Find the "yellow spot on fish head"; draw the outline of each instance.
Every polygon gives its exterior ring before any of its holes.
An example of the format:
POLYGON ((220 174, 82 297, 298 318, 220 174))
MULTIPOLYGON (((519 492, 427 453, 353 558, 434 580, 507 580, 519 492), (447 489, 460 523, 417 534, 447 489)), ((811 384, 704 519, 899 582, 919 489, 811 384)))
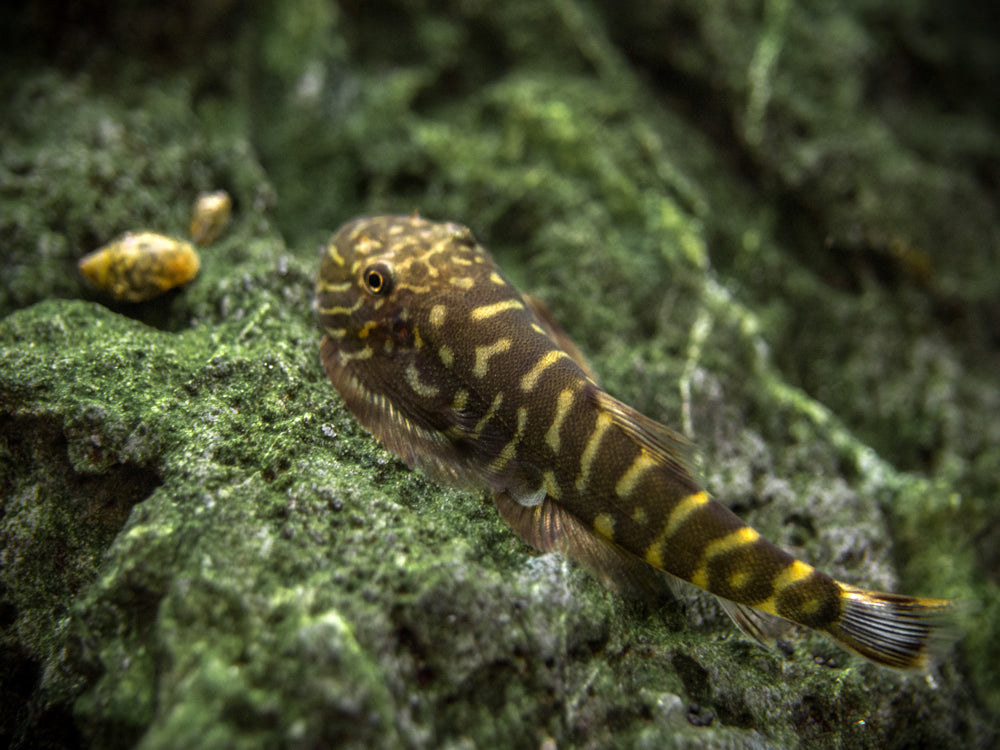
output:
POLYGON ((389 292, 384 286, 386 270, 381 264, 394 268, 403 266, 407 259, 420 247, 412 242, 412 230, 402 217, 393 216, 362 217, 343 225, 329 242, 321 261, 320 278, 328 283, 348 280, 356 282, 360 291, 366 291, 378 294, 389 292))
POLYGON ((364 235, 358 239, 355 245, 355 252, 364 255, 370 255, 375 252, 380 251, 383 247, 383 242, 368 235, 364 235))
MULTIPOLYGON (((358 219, 341 226, 321 256, 319 279, 316 286, 315 308, 320 327, 345 330, 345 335, 337 340, 343 348, 350 349, 353 342, 368 338, 378 338, 376 350, 381 355, 424 346, 423 331, 416 326, 410 311, 419 309, 424 294, 430 290, 437 272, 426 259, 433 254, 447 254, 455 231, 418 217, 378 216, 358 219)), ((442 325, 446 314, 445 305, 435 305, 429 321, 432 328, 442 325)), ((390 371, 396 365, 385 357, 386 366, 390 371)), ((386 379, 403 378, 400 370, 386 379)))

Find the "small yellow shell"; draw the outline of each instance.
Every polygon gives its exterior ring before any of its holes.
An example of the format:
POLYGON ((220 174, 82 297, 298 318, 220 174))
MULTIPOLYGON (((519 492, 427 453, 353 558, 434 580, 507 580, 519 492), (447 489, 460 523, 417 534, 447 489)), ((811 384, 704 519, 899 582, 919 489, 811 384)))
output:
POLYGON ((99 289, 118 301, 131 302, 145 301, 192 280, 200 269, 200 260, 191 243, 151 232, 128 233, 81 259, 78 266, 82 274, 99 289))
POLYGON ((200 194, 193 205, 189 232, 192 239, 199 245, 209 245, 219 237, 228 224, 230 217, 232 201, 228 193, 222 190, 200 194))

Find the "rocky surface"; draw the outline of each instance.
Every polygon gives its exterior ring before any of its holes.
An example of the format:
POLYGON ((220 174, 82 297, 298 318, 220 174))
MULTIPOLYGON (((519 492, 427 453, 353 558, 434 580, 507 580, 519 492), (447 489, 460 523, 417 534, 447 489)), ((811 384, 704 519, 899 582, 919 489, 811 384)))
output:
POLYGON ((0 316, 0 743, 14 747, 991 747, 997 742, 1000 423, 1000 273, 997 11, 975 5, 767 3, 419 3, 233 2, 162 4, 39 3, 0 10, 7 61, 0 76, 0 316), (771 654, 740 637, 714 603, 694 592, 657 606, 612 595, 559 557, 531 552, 506 529, 485 497, 440 487, 403 468, 351 420, 322 374, 310 308, 317 243, 358 212, 412 211, 469 224, 512 278, 550 304, 616 396, 695 438, 707 487, 771 538, 839 578, 871 587, 961 598, 960 639, 928 676, 881 671, 804 632, 771 654), (202 253, 202 271, 192 285, 141 305, 111 304, 76 274, 77 259, 128 229, 183 235, 196 193, 221 187, 234 195, 234 225, 202 253))

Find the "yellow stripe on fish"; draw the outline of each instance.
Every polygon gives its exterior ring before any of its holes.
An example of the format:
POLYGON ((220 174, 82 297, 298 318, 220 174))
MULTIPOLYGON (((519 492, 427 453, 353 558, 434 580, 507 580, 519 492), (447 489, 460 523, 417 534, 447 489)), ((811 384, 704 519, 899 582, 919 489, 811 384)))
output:
POLYGON ((770 614, 828 634, 838 643, 879 664, 900 668, 923 667, 950 602, 862 590, 835 580, 773 545, 700 488, 687 467, 685 439, 602 391, 580 353, 539 302, 518 292, 464 225, 432 222, 413 215, 362 217, 345 224, 322 251, 315 297, 316 318, 324 335, 320 352, 326 373, 352 413, 390 450, 440 481, 489 488, 500 513, 520 537, 540 550, 557 550, 580 562, 601 580, 621 588, 653 592, 661 588, 666 573, 716 594, 739 626, 759 641, 765 638, 764 618, 770 614))

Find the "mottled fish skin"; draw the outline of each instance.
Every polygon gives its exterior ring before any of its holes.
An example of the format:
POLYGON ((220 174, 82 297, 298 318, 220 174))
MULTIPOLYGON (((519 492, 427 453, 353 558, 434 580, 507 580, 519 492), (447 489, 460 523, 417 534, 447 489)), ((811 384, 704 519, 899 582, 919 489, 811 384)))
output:
POLYGON ((740 627, 759 640, 767 641, 771 620, 760 612, 822 631, 842 645, 879 664, 900 668, 926 667, 930 645, 951 602, 866 591, 841 583, 776 547, 703 491, 687 468, 685 439, 606 394, 570 341, 542 307, 516 290, 465 226, 409 216, 360 217, 344 225, 322 251, 314 308, 322 332, 321 359, 329 378, 360 422, 405 462, 442 481, 490 488, 500 513, 523 539, 542 551, 557 550, 578 561, 607 584, 642 593, 659 593, 674 576, 717 595, 740 627))

